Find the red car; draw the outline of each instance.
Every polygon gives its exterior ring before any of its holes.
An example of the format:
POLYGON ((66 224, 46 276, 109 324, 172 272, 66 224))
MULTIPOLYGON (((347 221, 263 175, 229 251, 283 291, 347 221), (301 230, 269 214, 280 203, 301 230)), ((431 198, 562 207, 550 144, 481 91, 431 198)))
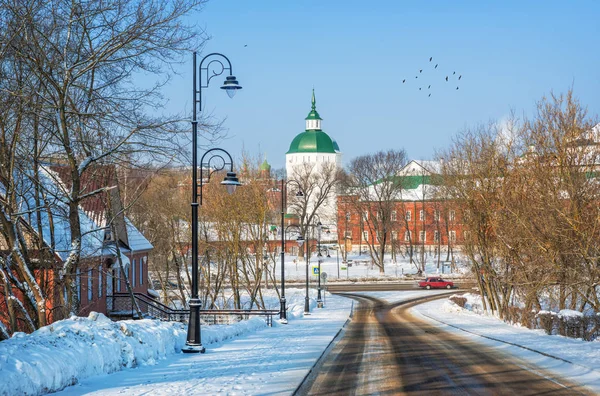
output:
POLYGON ((454 283, 450 281, 443 280, 442 278, 438 277, 429 277, 424 280, 419 282, 419 287, 427 289, 436 288, 444 288, 449 289, 454 288, 454 283))

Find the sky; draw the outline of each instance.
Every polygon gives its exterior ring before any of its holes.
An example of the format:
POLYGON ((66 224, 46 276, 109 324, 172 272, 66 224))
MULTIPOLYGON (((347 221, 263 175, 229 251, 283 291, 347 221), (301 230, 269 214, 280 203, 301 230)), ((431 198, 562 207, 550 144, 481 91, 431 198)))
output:
MULTIPOLYGON (((217 76, 203 92, 202 114, 224 120, 228 138, 216 144, 239 159, 243 151, 257 160, 267 159, 274 169, 283 168, 291 140, 305 129, 304 119, 310 110, 311 91, 314 87, 323 130, 339 143, 345 166, 355 157, 389 149, 405 149, 410 159, 433 159, 436 150, 447 148, 454 135, 468 127, 492 120, 503 121, 513 109, 519 115, 532 115, 537 101, 552 92, 563 93, 573 86, 575 94, 593 116, 600 113, 600 22, 600 2, 588 0, 574 2, 554 1, 504 1, 496 3, 475 1, 337 1, 308 0, 298 1, 263 0, 259 1, 210 0, 201 12, 191 17, 211 36, 199 56, 215 51, 227 56, 243 89, 231 100, 219 88, 223 78, 217 76)), ((191 112, 191 53, 188 61, 166 88, 165 94, 169 100, 167 110, 191 112)))

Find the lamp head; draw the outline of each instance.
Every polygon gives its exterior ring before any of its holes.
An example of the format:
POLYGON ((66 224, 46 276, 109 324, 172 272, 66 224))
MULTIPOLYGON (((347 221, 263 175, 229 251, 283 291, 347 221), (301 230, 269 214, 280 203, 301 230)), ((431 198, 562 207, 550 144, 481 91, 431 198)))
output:
POLYGON ((226 79, 223 84, 220 88, 225 90, 230 98, 233 98, 238 89, 242 89, 242 88, 239 84, 235 76, 231 75, 232 76, 227 76, 226 79))
POLYGON ((221 184, 226 186, 227 192, 230 194, 232 194, 238 186, 241 186, 241 183, 239 181, 235 172, 227 172, 227 174, 223 181, 222 180, 221 184))
POLYGON ((301 191, 303 190, 298 190, 296 194, 296 197, 303 197, 304 195, 305 194, 301 191))

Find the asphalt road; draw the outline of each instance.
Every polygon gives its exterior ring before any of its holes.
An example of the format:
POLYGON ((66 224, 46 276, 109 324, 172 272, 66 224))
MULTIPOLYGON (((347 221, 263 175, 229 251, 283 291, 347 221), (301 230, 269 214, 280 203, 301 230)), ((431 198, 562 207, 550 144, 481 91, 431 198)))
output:
POLYGON ((442 297, 438 295, 392 304, 369 296, 345 294, 359 302, 352 320, 341 337, 318 363, 296 394, 301 395, 552 395, 564 395, 591 394, 586 390, 563 379, 557 378, 530 364, 496 350, 442 330, 410 315, 408 309, 415 304, 442 297))

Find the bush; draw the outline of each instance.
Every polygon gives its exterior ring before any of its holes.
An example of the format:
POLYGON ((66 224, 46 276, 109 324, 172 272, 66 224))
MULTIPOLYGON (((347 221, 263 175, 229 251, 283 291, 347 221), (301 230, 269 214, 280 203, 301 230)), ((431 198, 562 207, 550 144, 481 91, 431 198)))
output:
POLYGON ((541 312, 537 313, 536 318, 537 318, 539 323, 539 327, 543 329, 547 333, 545 334, 552 335, 553 333, 554 325, 554 321, 556 314, 552 312, 548 311, 539 311, 541 312))
POLYGON ((467 304, 467 299, 464 297, 456 295, 454 295, 450 297, 449 300, 453 302, 457 305, 462 308, 465 308, 466 302, 467 304))

